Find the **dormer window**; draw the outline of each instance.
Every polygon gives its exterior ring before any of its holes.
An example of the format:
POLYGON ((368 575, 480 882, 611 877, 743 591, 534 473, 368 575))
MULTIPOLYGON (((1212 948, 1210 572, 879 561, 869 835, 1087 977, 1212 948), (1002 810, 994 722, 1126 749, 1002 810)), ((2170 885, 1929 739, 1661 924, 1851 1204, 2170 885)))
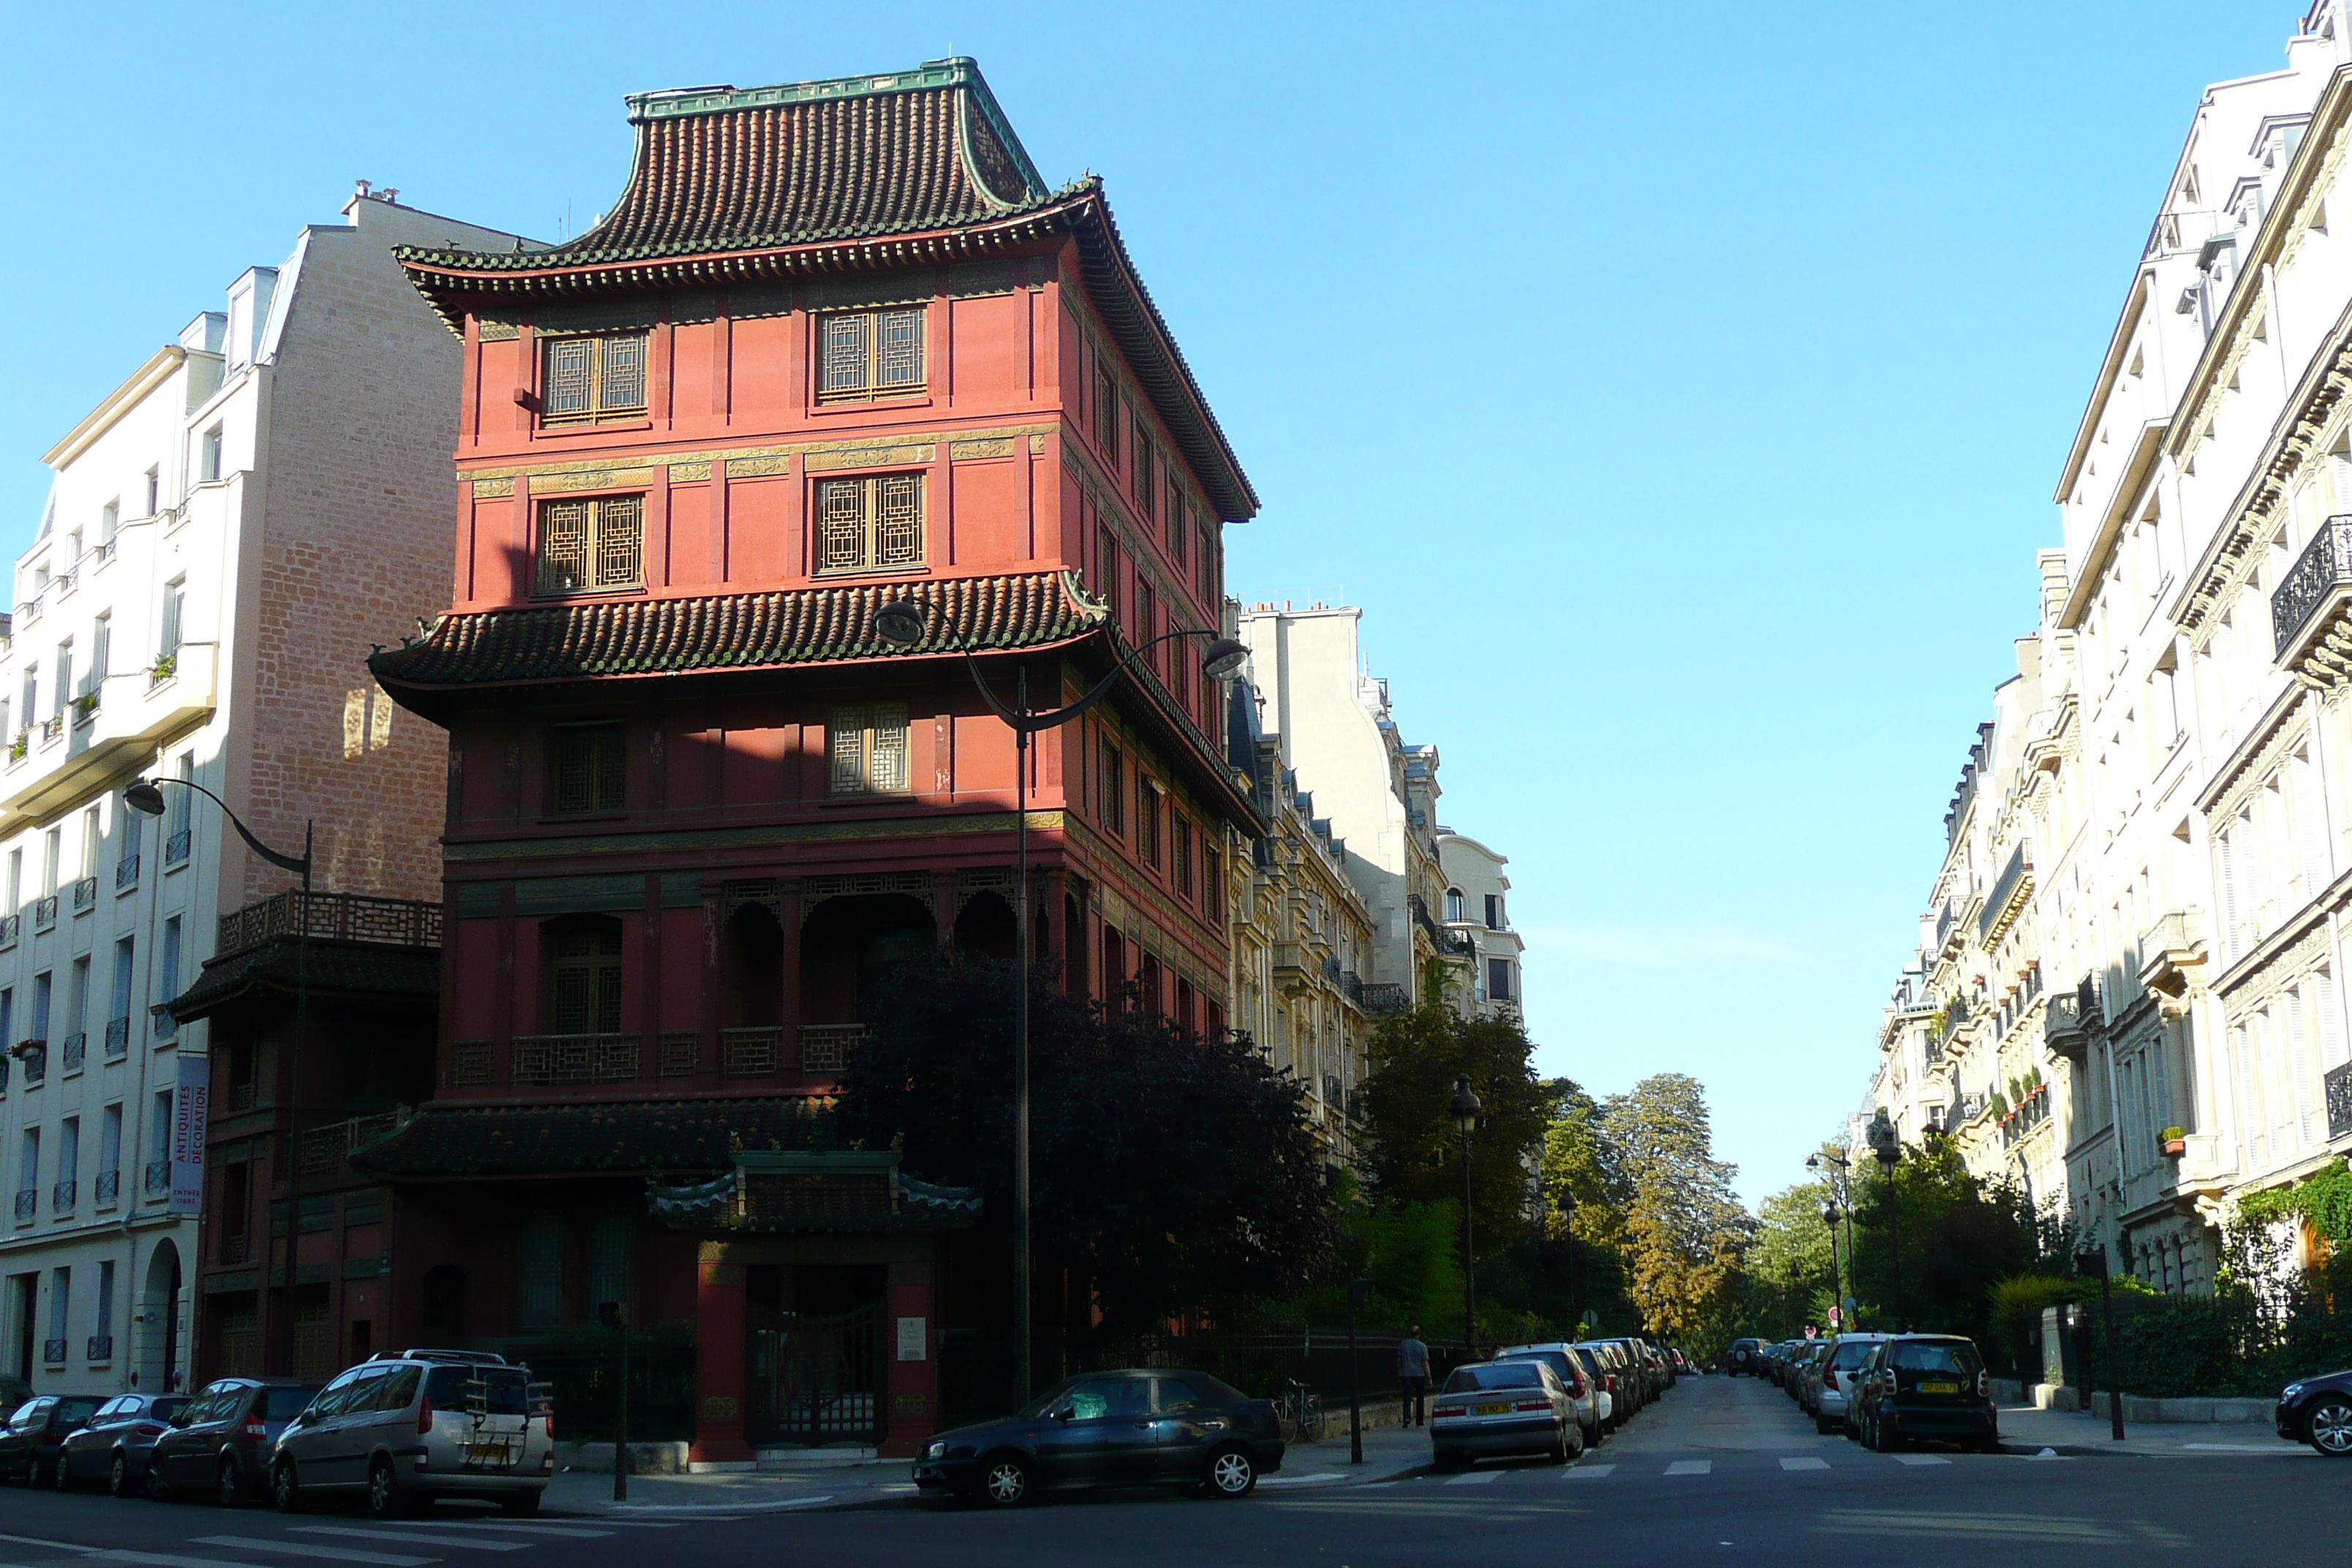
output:
POLYGON ((646 384, 647 336, 643 332, 550 338, 542 341, 541 424, 551 426, 643 417, 648 409, 646 384))

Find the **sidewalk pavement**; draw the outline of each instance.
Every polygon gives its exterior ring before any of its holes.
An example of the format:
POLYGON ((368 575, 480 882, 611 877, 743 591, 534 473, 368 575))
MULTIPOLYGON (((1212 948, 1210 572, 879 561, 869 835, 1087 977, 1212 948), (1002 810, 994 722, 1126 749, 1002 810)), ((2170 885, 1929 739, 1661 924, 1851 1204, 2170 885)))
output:
MULTIPOLYGON (((919 1500, 910 1461, 881 1459, 846 1464, 813 1458, 806 1467, 703 1474, 630 1476, 626 1502, 614 1502, 610 1474, 569 1470, 553 1477, 544 1505, 565 1512, 656 1519, 908 1506, 919 1500)), ((1260 1488, 1276 1490, 1395 1480, 1428 1466, 1431 1451, 1425 1430, 1386 1427, 1363 1433, 1365 1464, 1352 1466, 1344 1413, 1336 1420, 1337 1435, 1318 1444, 1292 1446, 1279 1472, 1261 1479, 1260 1488)))
POLYGON ((2007 1450, 2032 1455, 2046 1447, 2062 1458, 2111 1455, 2148 1458, 2189 1458, 2213 1454, 2316 1458, 2308 1447, 2278 1439, 2270 1425, 2261 1423, 2126 1423, 2126 1441, 2116 1443, 2107 1416, 2086 1413, 2038 1409, 2030 1405, 2015 1404, 2000 1406, 2000 1435, 2007 1450))

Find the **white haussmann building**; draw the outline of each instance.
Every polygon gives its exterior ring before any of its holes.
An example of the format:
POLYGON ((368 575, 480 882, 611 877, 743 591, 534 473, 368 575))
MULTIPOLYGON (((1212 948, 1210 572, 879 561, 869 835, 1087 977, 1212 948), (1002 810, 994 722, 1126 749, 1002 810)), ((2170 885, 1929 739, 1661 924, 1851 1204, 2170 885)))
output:
POLYGON ((220 917, 287 886, 287 877, 248 855, 212 804, 168 784, 169 815, 152 822, 124 809, 120 791, 142 775, 189 780, 222 796, 266 842, 299 853, 306 817, 317 821, 319 889, 437 900, 444 743, 437 730, 394 721, 363 671, 371 644, 397 641, 411 606, 446 598, 459 345, 405 284, 390 251, 397 244, 509 247, 513 237, 414 210, 362 188, 339 224, 308 227, 282 266, 249 269, 45 454, 55 477, 36 542, 16 563, 15 607, 0 658, 0 1369, 44 1393, 100 1393, 178 1386, 203 1315, 185 1289, 204 1239, 197 1214, 203 1135, 205 1027, 179 1032, 154 1006, 185 987, 212 952, 220 917))

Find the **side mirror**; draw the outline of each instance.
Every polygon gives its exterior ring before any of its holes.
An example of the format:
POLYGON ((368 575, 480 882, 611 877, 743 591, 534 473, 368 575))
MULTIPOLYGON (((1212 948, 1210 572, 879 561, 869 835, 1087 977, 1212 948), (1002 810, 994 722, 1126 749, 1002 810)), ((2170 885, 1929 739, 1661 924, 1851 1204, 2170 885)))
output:
POLYGON ((1048 1412, 1049 1417, 1060 1422, 1068 1423, 1074 1416, 1074 1408, 1070 1406, 1059 1406, 1048 1412))

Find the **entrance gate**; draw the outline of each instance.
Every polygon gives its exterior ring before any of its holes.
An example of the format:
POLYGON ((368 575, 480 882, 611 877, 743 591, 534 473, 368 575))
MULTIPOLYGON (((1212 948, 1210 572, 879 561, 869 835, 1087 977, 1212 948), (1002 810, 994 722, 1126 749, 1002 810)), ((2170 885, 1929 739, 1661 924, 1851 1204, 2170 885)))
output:
POLYGON ((852 1443, 874 1447, 882 1436, 881 1402, 885 1383, 882 1346, 883 1304, 878 1301, 847 1312, 823 1316, 801 1314, 756 1304, 750 1307, 746 1436, 752 1445, 852 1443))

